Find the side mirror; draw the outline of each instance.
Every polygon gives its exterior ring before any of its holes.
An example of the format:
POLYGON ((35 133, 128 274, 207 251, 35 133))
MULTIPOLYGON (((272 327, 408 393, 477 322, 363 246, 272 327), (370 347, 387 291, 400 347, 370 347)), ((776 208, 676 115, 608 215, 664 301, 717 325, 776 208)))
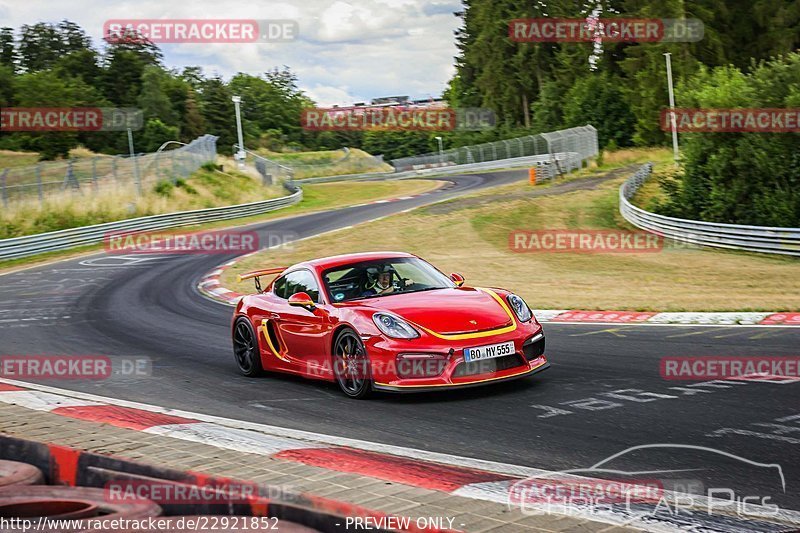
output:
POLYGON ((457 287, 461 287, 464 284, 465 280, 464 276, 459 273, 451 273, 450 278, 456 285, 457 287))
POLYGON ((303 292, 299 292, 292 295, 288 298, 288 303, 290 306, 306 308, 307 309, 312 310, 316 307, 312 299, 307 293, 303 292))

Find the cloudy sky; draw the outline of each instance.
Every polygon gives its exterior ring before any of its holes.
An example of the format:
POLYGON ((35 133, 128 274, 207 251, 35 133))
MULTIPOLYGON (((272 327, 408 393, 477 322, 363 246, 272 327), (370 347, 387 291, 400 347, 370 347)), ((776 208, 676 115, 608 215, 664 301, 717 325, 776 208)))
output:
POLYGON ((207 74, 218 73, 227 78, 239 71, 256 75, 275 66, 287 65, 298 75, 301 87, 320 105, 346 104, 381 96, 406 95, 416 98, 439 96, 453 73, 453 57, 456 53, 453 31, 459 26, 459 19, 452 14, 460 8, 460 0, 34 0, 0 0, 0 25, 15 27, 40 21, 55 22, 65 18, 78 23, 93 37, 96 46, 102 34, 104 21, 111 19, 293 19, 299 22, 300 36, 295 41, 280 43, 240 44, 160 44, 167 68, 200 65, 207 74))

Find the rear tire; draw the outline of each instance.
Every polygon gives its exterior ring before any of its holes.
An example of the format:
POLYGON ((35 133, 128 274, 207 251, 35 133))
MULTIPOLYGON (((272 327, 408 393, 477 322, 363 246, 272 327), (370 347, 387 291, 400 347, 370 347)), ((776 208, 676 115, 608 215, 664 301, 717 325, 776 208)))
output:
POLYGON ((256 377, 263 374, 258 338, 249 319, 245 317, 239 317, 234 324, 232 336, 233 336, 233 348, 235 360, 240 373, 245 376, 250 377, 256 377))
POLYGON ((343 393, 352 399, 364 399, 370 396, 372 392, 372 383, 370 369, 369 358, 361 338, 353 329, 345 328, 337 334, 333 347, 333 363, 335 379, 343 393))

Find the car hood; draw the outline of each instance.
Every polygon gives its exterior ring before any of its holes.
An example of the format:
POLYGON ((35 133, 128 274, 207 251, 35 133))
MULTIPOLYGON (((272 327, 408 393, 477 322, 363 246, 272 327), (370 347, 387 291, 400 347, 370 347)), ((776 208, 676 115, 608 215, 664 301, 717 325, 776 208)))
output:
POLYGON ((373 311, 389 311, 419 326, 435 333, 448 334, 484 331, 511 325, 514 320, 506 303, 493 290, 462 287, 435 290, 404 294, 397 294, 359 301, 360 306, 373 311))

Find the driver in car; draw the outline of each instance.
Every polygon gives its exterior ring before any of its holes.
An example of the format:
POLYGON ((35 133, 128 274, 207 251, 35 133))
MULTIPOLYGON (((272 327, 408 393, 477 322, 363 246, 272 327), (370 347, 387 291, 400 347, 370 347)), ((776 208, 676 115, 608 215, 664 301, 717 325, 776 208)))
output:
POLYGON ((393 293, 395 289, 393 282, 393 278, 396 273, 395 269, 390 265, 382 265, 376 268, 371 268, 367 270, 367 281, 364 296, 381 295, 393 293))

